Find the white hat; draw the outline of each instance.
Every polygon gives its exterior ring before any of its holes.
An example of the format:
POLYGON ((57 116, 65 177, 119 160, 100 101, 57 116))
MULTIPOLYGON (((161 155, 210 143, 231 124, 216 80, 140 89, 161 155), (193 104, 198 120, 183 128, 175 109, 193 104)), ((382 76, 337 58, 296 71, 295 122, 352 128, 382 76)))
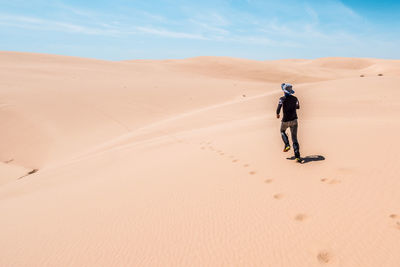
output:
POLYGON ((291 88, 293 88, 291 84, 287 83, 282 83, 281 86, 282 89, 285 93, 290 95, 295 93, 295 91, 291 88))

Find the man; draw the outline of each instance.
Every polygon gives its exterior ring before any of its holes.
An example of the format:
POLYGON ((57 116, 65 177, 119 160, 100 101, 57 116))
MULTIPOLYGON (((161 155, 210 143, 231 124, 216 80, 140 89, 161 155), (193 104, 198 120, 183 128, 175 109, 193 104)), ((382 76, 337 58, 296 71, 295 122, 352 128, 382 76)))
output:
POLYGON ((280 129, 282 138, 285 146, 283 151, 286 152, 290 150, 290 145, 288 137, 286 134, 286 129, 290 128, 292 139, 295 157, 296 162, 301 163, 305 161, 300 157, 299 144, 297 138, 297 134, 298 124, 297 119, 298 119, 297 115, 296 110, 300 108, 299 101, 294 95, 293 97, 294 91, 291 84, 286 83, 282 83, 281 87, 285 95, 279 99, 279 102, 276 113, 278 120, 280 117, 280 111, 283 106, 283 116, 280 129))

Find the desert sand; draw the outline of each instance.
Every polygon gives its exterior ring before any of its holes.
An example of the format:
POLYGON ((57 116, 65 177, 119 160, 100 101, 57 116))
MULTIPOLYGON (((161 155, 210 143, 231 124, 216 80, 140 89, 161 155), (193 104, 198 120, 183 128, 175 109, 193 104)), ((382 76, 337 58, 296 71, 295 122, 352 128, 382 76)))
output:
POLYGON ((398 141, 400 126, 400 60, 344 58, 324 58, 312 60, 290 60, 256 61, 235 58, 203 57, 180 60, 137 60, 116 62, 51 55, 10 52, 0 52, 0 266, 280 266, 295 267, 330 266, 395 267, 400 265, 400 145, 398 141), (299 141, 306 164, 298 164, 289 159, 294 151, 284 152, 279 130, 280 122, 275 116, 282 81, 292 83, 302 106, 299 112, 299 141))

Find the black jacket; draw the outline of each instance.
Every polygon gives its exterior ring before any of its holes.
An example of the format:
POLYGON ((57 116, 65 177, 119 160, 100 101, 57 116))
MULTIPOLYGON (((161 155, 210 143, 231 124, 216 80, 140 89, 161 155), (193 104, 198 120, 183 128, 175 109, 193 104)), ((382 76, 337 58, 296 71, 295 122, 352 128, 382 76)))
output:
POLYGON ((295 96, 291 95, 285 95, 279 99, 279 102, 276 113, 279 114, 282 107, 283 105, 283 116, 282 121, 285 122, 294 120, 298 118, 297 116, 296 109, 299 109, 300 107, 298 99, 295 96))

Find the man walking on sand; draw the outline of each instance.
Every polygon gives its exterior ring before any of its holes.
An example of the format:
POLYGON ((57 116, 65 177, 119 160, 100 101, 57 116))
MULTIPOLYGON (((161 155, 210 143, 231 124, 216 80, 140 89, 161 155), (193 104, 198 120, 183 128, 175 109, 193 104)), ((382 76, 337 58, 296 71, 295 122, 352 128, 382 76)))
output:
POLYGON ((300 108, 299 102, 297 98, 293 96, 294 92, 292 85, 287 83, 282 83, 281 87, 285 95, 279 99, 279 103, 276 111, 276 115, 279 120, 280 116, 280 111, 283 106, 283 116, 280 129, 282 138, 285 146, 283 151, 286 152, 290 150, 290 145, 288 137, 286 133, 287 128, 290 128, 293 145, 295 157, 296 162, 303 163, 304 161, 300 156, 299 144, 297 138, 298 123, 297 120, 298 119, 297 115, 296 110, 300 108))

